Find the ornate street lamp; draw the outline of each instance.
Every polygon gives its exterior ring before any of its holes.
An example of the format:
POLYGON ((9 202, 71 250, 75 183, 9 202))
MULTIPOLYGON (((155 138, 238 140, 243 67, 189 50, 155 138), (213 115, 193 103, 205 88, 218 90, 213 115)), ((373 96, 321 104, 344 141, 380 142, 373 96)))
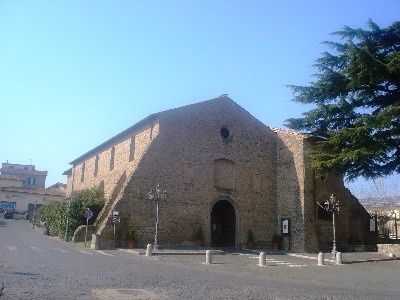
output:
POLYGON ((333 240, 332 255, 335 259, 337 251, 336 246, 336 230, 335 225, 336 227, 335 220, 335 214, 339 214, 340 212, 340 203, 333 194, 332 194, 328 200, 323 203, 324 205, 323 209, 325 209, 327 211, 332 212, 333 230, 333 240))
POLYGON ((155 235, 154 250, 158 250, 158 233, 159 213, 159 203, 162 199, 164 201, 166 200, 168 196, 167 191, 161 191, 159 184, 157 184, 156 188, 149 191, 148 195, 148 199, 152 201, 155 200, 156 202, 156 216, 155 235))

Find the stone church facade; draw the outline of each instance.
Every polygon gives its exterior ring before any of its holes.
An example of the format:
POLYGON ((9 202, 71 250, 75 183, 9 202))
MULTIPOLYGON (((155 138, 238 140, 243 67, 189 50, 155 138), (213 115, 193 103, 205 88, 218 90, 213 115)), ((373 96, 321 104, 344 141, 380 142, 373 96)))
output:
POLYGON ((122 221, 117 227, 118 238, 124 240, 124 229, 129 225, 134 227, 139 245, 143 246, 154 241, 156 212, 154 201, 148 200, 148 192, 157 185, 168 192, 168 199, 160 203, 159 226, 159 246, 188 246, 194 242, 193 235, 199 227, 204 231, 205 245, 220 247, 245 247, 250 230, 253 234, 255 243, 261 247, 270 247, 274 235, 282 236, 282 219, 289 219, 289 235, 283 235, 283 248, 299 251, 315 251, 329 247, 332 240, 332 221, 322 212, 317 203, 324 203, 332 193, 340 200, 342 210, 338 217, 337 240, 344 248, 352 239, 370 243, 369 216, 365 210, 344 186, 342 177, 319 178, 309 167, 309 152, 315 142, 315 138, 295 132, 270 128, 262 123, 225 95, 214 99, 158 113, 151 115, 71 162, 72 167, 67 172, 67 195, 84 188, 99 187, 103 189, 107 200, 92 229, 98 236, 101 248, 108 248, 112 242, 112 227, 110 220, 113 211, 118 211, 122 221))

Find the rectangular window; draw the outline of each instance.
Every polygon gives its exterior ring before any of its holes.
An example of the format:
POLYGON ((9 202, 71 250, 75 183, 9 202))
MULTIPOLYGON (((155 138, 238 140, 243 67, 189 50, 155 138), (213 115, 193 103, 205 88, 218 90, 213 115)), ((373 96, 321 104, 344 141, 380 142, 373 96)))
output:
POLYGON ((94 172, 94 177, 97 177, 98 171, 99 155, 96 155, 95 161, 94 172))
POLYGON ((114 145, 111 149, 110 165, 110 171, 114 169, 115 155, 115 148, 114 145))
POLYGON ((154 123, 153 125, 152 123, 150 130, 150 140, 152 140, 153 136, 154 123))
POLYGON ((130 162, 134 160, 135 152, 135 136, 132 136, 130 142, 130 147, 129 158, 129 162, 130 162))
POLYGON ((34 177, 29 177, 27 181, 28 185, 31 186, 35 186, 36 182, 36 178, 34 177))
POLYGON ((82 167, 81 178, 81 182, 85 181, 84 180, 85 166, 85 162, 83 162, 82 167))

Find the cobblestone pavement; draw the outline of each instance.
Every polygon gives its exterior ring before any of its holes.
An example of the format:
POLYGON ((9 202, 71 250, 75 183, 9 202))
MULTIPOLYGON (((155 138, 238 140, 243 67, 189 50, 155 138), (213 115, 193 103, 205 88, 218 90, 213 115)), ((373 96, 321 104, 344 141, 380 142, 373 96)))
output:
POLYGON ((400 291, 400 261, 387 261, 349 264, 341 266, 328 266, 318 267, 315 260, 285 255, 267 255, 267 267, 258 267, 258 256, 254 254, 230 254, 213 256, 213 265, 206 265, 204 255, 161 255, 149 257, 138 255, 129 250, 110 250, 98 251, 80 248, 70 243, 65 243, 57 239, 45 236, 32 229, 25 220, 5 220, 0 217, 0 292, 3 284, 2 299, 190 299, 399 299, 400 291))

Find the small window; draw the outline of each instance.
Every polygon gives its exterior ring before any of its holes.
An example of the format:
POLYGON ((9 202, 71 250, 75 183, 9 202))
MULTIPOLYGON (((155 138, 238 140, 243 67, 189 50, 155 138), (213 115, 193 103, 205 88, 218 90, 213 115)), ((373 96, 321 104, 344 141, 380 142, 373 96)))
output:
POLYGON ((132 136, 130 142, 130 147, 129 158, 129 162, 133 161, 135 156, 135 136, 132 136))
POLYGON ((229 130, 225 127, 222 127, 220 131, 220 134, 222 138, 226 140, 227 139, 229 138, 230 134, 229 130))
POLYGON ((114 145, 111 149, 110 165, 110 171, 114 169, 115 155, 115 148, 114 145))
POLYGON ((85 162, 83 162, 82 167, 81 178, 81 182, 85 181, 84 180, 85 166, 85 162))
POLYGON ((94 177, 97 177, 98 172, 99 156, 100 155, 96 155, 95 161, 94 172, 94 177))
POLYGON ((150 140, 152 140, 153 136, 154 123, 153 125, 152 123, 150 130, 150 140))

